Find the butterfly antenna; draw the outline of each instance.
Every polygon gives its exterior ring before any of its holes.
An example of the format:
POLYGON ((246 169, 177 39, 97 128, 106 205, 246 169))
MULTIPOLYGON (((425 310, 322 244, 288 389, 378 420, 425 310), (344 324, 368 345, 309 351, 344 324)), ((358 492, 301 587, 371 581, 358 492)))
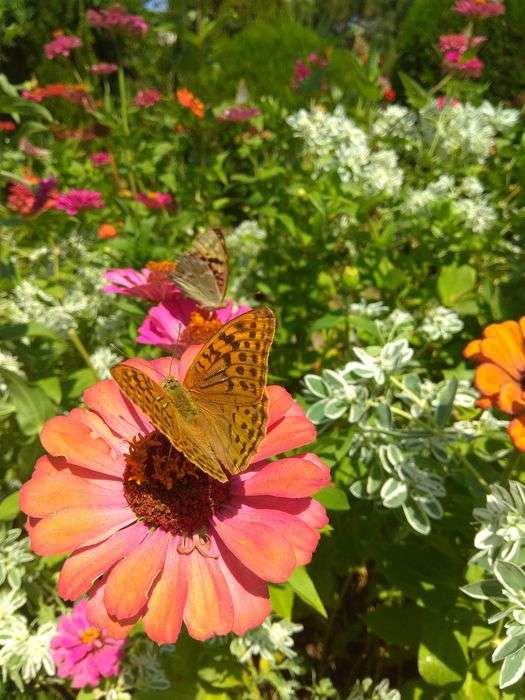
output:
POLYGON ((125 351, 116 344, 112 342, 110 343, 109 344, 110 348, 114 349, 118 354, 129 359, 131 359, 126 355, 125 351))

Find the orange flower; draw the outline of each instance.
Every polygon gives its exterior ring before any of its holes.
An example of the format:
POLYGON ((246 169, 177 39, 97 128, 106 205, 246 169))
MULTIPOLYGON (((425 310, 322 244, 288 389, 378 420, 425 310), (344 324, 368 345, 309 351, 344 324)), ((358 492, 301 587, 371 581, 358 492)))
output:
POLYGON ((116 237, 118 232, 114 226, 110 224, 101 224, 97 232, 97 237, 100 239, 108 239, 116 237))
POLYGON ((525 413, 525 316, 518 321, 507 321, 497 324, 492 324, 486 327, 482 339, 471 341, 464 350, 464 356, 478 364, 475 373, 475 385, 482 395, 477 404, 484 409, 495 405, 501 410, 512 415, 519 415, 525 413))
POLYGON ((202 119, 204 116, 204 106, 203 102, 193 95, 193 93, 186 88, 181 88, 176 91, 177 101, 184 107, 190 109, 197 118, 202 119))

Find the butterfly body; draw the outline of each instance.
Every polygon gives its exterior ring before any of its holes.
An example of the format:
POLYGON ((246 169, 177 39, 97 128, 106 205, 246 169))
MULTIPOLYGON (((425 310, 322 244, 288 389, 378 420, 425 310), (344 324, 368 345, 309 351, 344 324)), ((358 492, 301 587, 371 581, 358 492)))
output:
POLYGON ((235 474, 245 470, 266 432, 267 413, 266 378, 269 352, 275 329, 275 317, 270 309, 263 307, 242 314, 219 329, 200 351, 191 364, 182 383, 173 377, 169 377, 160 384, 138 368, 122 363, 111 369, 111 374, 125 395, 143 411, 155 428, 165 435, 176 449, 183 453, 189 461, 211 476, 221 481, 227 481, 226 473, 235 474))
POLYGON ((181 415, 187 421, 198 414, 198 409, 190 394, 179 381, 172 377, 168 377, 161 385, 161 388, 167 393, 181 415))

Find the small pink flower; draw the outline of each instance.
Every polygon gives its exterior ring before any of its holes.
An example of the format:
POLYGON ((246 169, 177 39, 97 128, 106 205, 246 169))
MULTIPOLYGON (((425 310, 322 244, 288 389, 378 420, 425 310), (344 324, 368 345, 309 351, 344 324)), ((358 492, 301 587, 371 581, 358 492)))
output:
POLYGON ((101 63, 97 64, 92 64, 90 67, 90 72, 96 75, 107 75, 116 72, 118 68, 117 64, 111 63, 101 63))
POLYGON ((206 342, 219 328, 230 320, 251 309, 247 306, 234 306, 231 299, 225 307, 211 312, 207 312, 201 309, 195 301, 182 297, 169 299, 150 309, 144 321, 140 327, 137 342, 143 344, 155 345, 165 349, 184 348, 192 344, 198 344, 206 342))
POLYGON ((501 15, 505 13, 506 9, 504 4, 495 0, 456 0, 455 4, 453 8, 455 12, 464 15, 475 17, 486 18, 501 15))
POLYGON ((466 60, 459 51, 449 51, 444 54, 444 66, 449 69, 454 70, 466 76, 466 77, 479 78, 481 75, 485 64, 479 58, 475 57, 466 60))
POLYGON ((443 110, 447 107, 456 107, 460 105, 460 101, 455 98, 448 98, 447 96, 441 95, 436 100, 436 105, 439 110, 443 110))
POLYGON ((57 667, 59 678, 72 678, 72 688, 82 688, 89 685, 94 687, 98 685, 102 677, 107 678, 118 675, 124 647, 127 641, 106 636, 104 632, 98 628, 91 625, 86 616, 87 600, 80 600, 73 608, 70 615, 64 614, 59 618, 57 632, 50 644, 52 657, 57 667))
POLYGON ((82 43, 80 38, 75 36, 69 36, 62 33, 58 32, 55 39, 49 42, 44 45, 44 53, 48 59, 53 59, 58 56, 63 56, 68 57, 72 49, 80 47, 82 43))
POLYGON ((158 209, 171 207, 175 202, 175 201, 172 195, 168 193, 163 193, 156 191, 155 192, 141 193, 137 193, 135 199, 151 209, 158 209))
POLYGON ((181 294, 180 291, 170 279, 169 274, 176 267, 174 262, 164 261, 166 262, 149 262, 148 266, 139 271, 131 268, 111 269, 105 273, 105 278, 110 283, 103 288, 104 293, 115 293, 142 299, 157 303, 181 294))
POLYGON ((19 145, 21 150, 27 155, 31 157, 38 158, 44 158, 50 155, 50 150, 43 148, 37 146, 24 137, 20 139, 19 145))
POLYGON ((246 105, 235 105, 226 109, 219 114, 218 118, 223 121, 236 122, 242 122, 250 120, 261 115, 261 111, 256 107, 250 107, 246 105))
POLYGON ((104 207, 105 203, 100 192, 81 189, 72 189, 59 195, 56 201, 56 208, 64 211, 70 215, 77 215, 80 211, 85 209, 100 208, 104 207))
POLYGON ((475 47, 486 41, 486 36, 478 36, 470 37, 467 35, 462 33, 460 34, 441 35, 439 39, 439 48, 442 54, 452 50, 457 51, 462 54, 471 48, 475 47))
POLYGON ((312 75, 313 71, 323 69, 329 64, 329 60, 325 57, 320 57, 315 53, 312 52, 307 56, 306 60, 298 59, 295 61, 292 79, 292 89, 297 90, 304 81, 312 75))
POLYGON ((89 23, 94 27, 106 29, 118 29, 126 31, 136 35, 143 35, 148 31, 149 26, 142 16, 136 15, 128 14, 125 9, 118 5, 98 11, 91 9, 87 11, 86 15, 89 23))
POLYGON ((154 105, 159 102, 162 98, 161 93, 155 89, 143 89, 138 92, 133 100, 133 104, 137 107, 142 107, 146 108, 154 105))
POLYGON ((113 161, 111 156, 108 152, 102 151, 101 152, 97 152, 90 154, 89 158, 92 163, 95 167, 98 167, 110 164, 113 161))

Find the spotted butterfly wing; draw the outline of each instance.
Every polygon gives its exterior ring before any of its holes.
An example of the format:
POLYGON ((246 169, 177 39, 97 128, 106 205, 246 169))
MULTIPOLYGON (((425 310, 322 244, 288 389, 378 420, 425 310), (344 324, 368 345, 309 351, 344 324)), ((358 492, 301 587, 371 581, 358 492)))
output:
POLYGON ((199 468, 220 481, 227 481, 225 472, 238 473, 246 468, 264 436, 267 420, 267 406, 266 387, 268 356, 275 329, 275 319, 270 309, 260 308, 248 312, 234 319, 220 329, 199 352, 189 368, 183 384, 171 379, 160 386, 141 370, 123 363, 110 370, 125 395, 143 410, 154 426, 169 439, 171 443, 199 468))
POLYGON ((219 228, 205 230, 197 235, 191 248, 177 259, 175 269, 171 274, 171 278, 186 295, 200 304, 203 308, 217 308, 223 305, 228 281, 228 255, 223 233, 219 228))
POLYGON ((268 357, 275 330, 275 316, 269 308, 261 307, 241 315, 231 321, 218 331, 201 350, 188 370, 184 382, 193 400, 200 410, 199 416, 204 418, 204 423, 214 435, 214 449, 222 465, 231 473, 238 473, 246 469, 251 458, 255 453, 265 433, 267 421, 267 403, 266 388, 268 365, 268 357))

